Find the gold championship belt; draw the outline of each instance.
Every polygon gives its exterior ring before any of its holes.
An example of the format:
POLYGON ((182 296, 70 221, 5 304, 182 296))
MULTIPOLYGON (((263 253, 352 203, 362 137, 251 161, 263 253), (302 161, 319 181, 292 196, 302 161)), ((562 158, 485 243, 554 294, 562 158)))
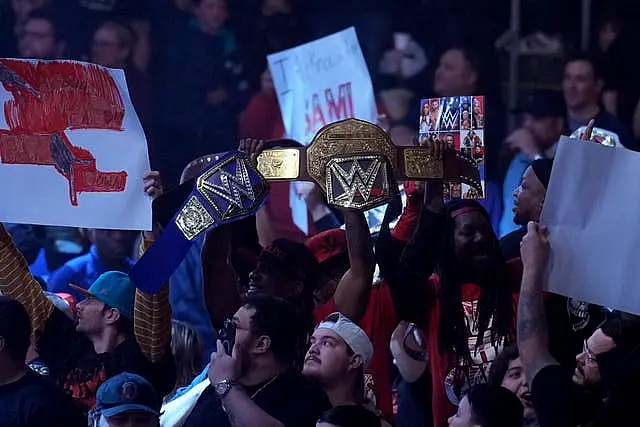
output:
MULTIPOLYGON (((476 190, 480 196, 483 192, 478 167, 472 157, 455 150, 444 150, 441 159, 436 159, 427 147, 398 147, 393 144, 388 134, 378 126, 359 119, 348 119, 327 125, 319 130, 308 147, 286 147, 266 149, 258 156, 257 169, 268 180, 282 181, 297 180, 313 180, 325 191, 329 205, 359 210, 367 210, 387 203, 398 190, 396 180, 410 180, 414 181, 435 180, 464 183, 476 190)), ((271 140, 267 145, 293 145, 291 140, 271 140)))
MULTIPOLYGON (((257 157, 257 169, 267 181, 313 181, 323 189, 330 205, 359 210, 368 210, 387 203, 398 192, 397 180, 425 181, 435 180, 468 184, 481 198, 483 191, 477 164, 472 157, 455 150, 444 150, 441 159, 436 159, 427 147, 396 147, 386 132, 377 125, 358 119, 348 119, 327 125, 318 131, 308 147, 290 139, 278 139, 265 141, 267 148, 257 157)), ((183 175, 192 175, 218 159, 219 154, 199 157, 188 165, 183 175)))
POLYGON ((458 151, 444 150, 441 158, 437 159, 427 147, 396 147, 380 127, 361 120, 348 119, 323 127, 315 136, 309 147, 303 147, 295 141, 284 139, 266 141, 268 148, 251 160, 246 154, 235 151, 202 157, 190 163, 183 172, 181 180, 187 180, 172 194, 167 194, 154 201, 154 217, 163 223, 164 230, 162 234, 130 271, 129 276, 138 289, 152 295, 156 293, 184 259, 194 240, 210 229, 253 215, 264 203, 268 190, 268 180, 287 181, 305 180, 314 181, 325 191, 329 205, 358 210, 368 210, 387 203, 398 193, 397 180, 439 180, 465 183, 482 195, 482 189, 479 171, 473 158, 458 151), (158 212, 171 211, 171 220, 159 220, 158 212), (163 198, 167 208, 161 208, 163 198), (176 212, 174 204, 180 206, 176 212))

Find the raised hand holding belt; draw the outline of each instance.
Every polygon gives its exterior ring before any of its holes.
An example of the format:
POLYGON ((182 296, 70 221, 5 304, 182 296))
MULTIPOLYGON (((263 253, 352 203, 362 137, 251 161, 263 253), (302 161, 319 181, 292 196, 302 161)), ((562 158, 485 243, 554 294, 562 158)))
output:
POLYGON ((295 147, 295 140, 267 140, 267 146, 281 146, 264 150, 257 158, 257 168, 266 180, 313 180, 326 192, 329 205, 360 210, 367 210, 386 203, 391 199, 397 188, 392 179, 419 181, 428 180, 438 180, 463 183, 473 187, 481 196, 483 192, 477 163, 469 156, 454 150, 444 150, 440 159, 426 147, 396 147, 388 136, 379 126, 357 119, 348 119, 325 126, 317 133, 309 147, 295 147))
POLYGON ((184 185, 192 185, 192 190, 161 236, 130 271, 130 278, 137 287, 147 293, 154 294, 177 268, 189 249, 193 240, 209 229, 254 214, 264 202, 268 187, 267 180, 289 181, 302 180, 314 180, 326 193, 329 204, 343 208, 366 210, 385 204, 395 196, 398 190, 395 179, 456 181, 468 184, 482 194, 480 176, 475 161, 470 157, 454 150, 444 150, 441 158, 425 147, 396 147, 381 127, 357 119, 348 119, 325 126, 317 133, 310 146, 305 148, 295 141, 284 139, 267 141, 267 149, 261 152, 253 165, 245 153, 235 152, 205 156, 192 162, 194 170, 205 168, 194 181, 189 181, 184 185))
MULTIPOLYGON (((454 150, 444 150, 440 159, 426 147, 396 147, 388 135, 379 126, 357 119, 347 119, 324 126, 316 135, 308 148, 291 139, 275 139, 263 141, 266 149, 261 152, 254 163, 261 175, 268 181, 314 181, 325 191, 330 205, 361 210, 366 210, 387 203, 398 189, 392 179, 418 181, 435 180, 464 183, 474 188, 481 197, 483 192, 477 163, 469 156, 454 150)), ((204 167, 221 155, 211 154, 195 159, 186 169, 196 169, 204 167)))
POLYGON ((190 193, 178 211, 168 223, 161 235, 132 268, 129 274, 130 278, 137 288, 148 294, 155 294, 168 279, 185 257, 194 240, 210 229, 254 214, 264 203, 268 190, 268 184, 251 164, 245 153, 233 151, 213 157, 210 163, 197 177, 190 193))

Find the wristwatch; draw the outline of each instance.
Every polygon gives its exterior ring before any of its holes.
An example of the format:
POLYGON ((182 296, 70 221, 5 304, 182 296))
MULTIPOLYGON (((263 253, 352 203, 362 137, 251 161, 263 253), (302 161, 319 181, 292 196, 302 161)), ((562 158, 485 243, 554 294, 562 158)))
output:
POLYGON ((230 379, 226 378, 213 384, 213 387, 215 395, 218 399, 222 399, 223 398, 229 393, 231 389, 234 384, 230 379))

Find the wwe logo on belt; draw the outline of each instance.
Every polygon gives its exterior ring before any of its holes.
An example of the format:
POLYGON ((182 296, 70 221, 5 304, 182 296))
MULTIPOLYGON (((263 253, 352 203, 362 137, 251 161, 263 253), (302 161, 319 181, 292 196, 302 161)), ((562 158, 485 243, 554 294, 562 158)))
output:
POLYGON ((327 194, 329 203, 347 208, 362 209, 369 209, 384 203, 389 195, 386 166, 384 159, 377 155, 365 155, 346 158, 338 158, 330 160, 327 165, 327 194))
POLYGON ((254 189, 254 183, 251 177, 244 159, 237 158, 233 158, 223 164, 200 177, 198 187, 202 195, 209 201, 220 217, 224 219, 241 214, 255 204, 258 197, 254 189), (233 170, 233 164, 235 164, 235 173, 232 173, 229 169, 233 170))

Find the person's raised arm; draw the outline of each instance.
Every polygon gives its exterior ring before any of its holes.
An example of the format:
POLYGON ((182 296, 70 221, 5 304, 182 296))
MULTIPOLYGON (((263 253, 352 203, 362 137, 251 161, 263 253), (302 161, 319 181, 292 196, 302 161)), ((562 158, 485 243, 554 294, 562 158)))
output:
POLYGON ((334 298, 336 310, 347 316, 353 321, 357 323, 361 320, 366 311, 370 295, 375 267, 375 262, 370 232, 365 217, 363 213, 343 209, 346 227, 346 234, 350 267, 341 279, 334 294, 334 298))
POLYGON ((233 269, 230 263, 231 239, 233 235, 233 227, 228 225, 209 231, 206 236, 202 252, 202 269, 205 301, 214 329, 217 330, 222 327, 224 320, 231 317, 241 304, 241 298, 233 269))
POLYGON ((526 234, 522 241, 521 248, 521 257, 524 269, 519 299, 517 318, 517 339, 519 351, 526 377, 531 383, 539 371, 550 365, 558 365, 558 362, 550 355, 548 332, 544 306, 542 286, 549 252, 548 229, 534 222, 529 222, 526 234))
POLYGON ((12 238, 0 222, 0 293, 18 301, 24 306, 30 316, 33 337, 39 337, 44 329, 46 323, 54 308, 53 303, 43 294, 41 286, 34 278, 30 272, 26 261, 15 245, 12 238))
MULTIPOLYGON (((434 271, 439 260, 444 218, 442 214, 443 202, 442 182, 431 181, 427 183, 424 193, 424 199, 415 231, 408 243, 399 253, 389 252, 382 254, 383 260, 378 257, 382 273, 390 286, 392 296, 399 316, 405 320, 420 322, 424 317, 424 308, 429 299, 433 297, 431 290, 427 285, 428 278, 434 271)), ((428 140, 427 146, 436 158, 441 158, 443 146, 442 142, 435 140, 428 140)))
MULTIPOLYGON (((169 299, 169 283, 167 282, 153 295, 147 294, 137 289, 135 297, 134 322, 134 333, 137 341, 145 357, 153 363, 160 362, 170 350, 171 332, 171 309, 169 299)), ((154 199, 162 195, 162 187, 159 172, 153 171, 144 175, 145 191, 154 199)), ((158 226, 156 224, 153 231, 143 233, 143 237, 140 248, 140 255, 146 251, 153 243, 159 234, 158 226)))
MULTIPOLYGON (((241 304, 241 296, 239 290, 240 277, 246 279, 248 272, 239 265, 233 265, 234 257, 242 258, 243 252, 246 248, 254 249, 259 246, 259 241, 256 224, 256 217, 253 216, 210 230, 206 235, 202 251, 202 270, 205 302, 215 331, 221 328, 225 320, 231 317, 241 304)), ((254 152, 259 141, 254 139, 241 139, 239 145, 239 151, 247 152, 253 162, 257 164, 257 156, 254 152)))
POLYGON ((424 200, 415 233, 403 251, 399 260, 401 269, 406 269, 405 277, 419 283, 424 283, 434 271, 439 260, 444 218, 442 214, 443 202, 443 190, 442 183, 433 181, 427 184, 424 194, 424 200))

